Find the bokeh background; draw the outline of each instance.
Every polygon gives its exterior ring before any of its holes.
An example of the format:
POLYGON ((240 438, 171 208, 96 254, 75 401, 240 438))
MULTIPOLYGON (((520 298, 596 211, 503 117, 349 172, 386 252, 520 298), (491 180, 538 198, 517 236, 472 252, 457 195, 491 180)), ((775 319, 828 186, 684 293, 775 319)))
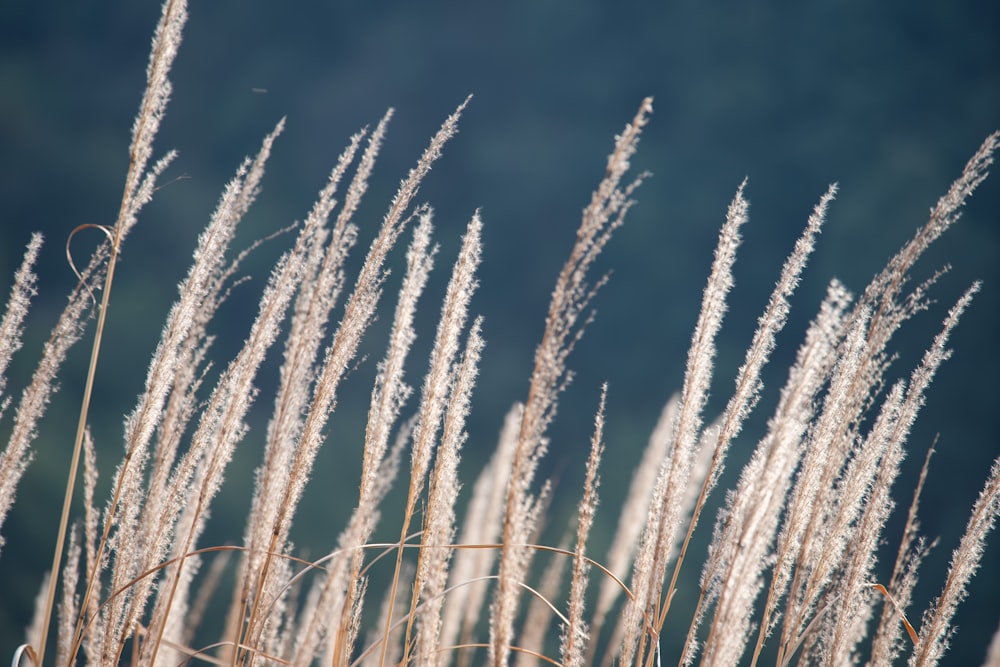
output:
MULTIPOLYGON (((195 0, 173 78, 176 88, 157 148, 181 153, 127 243, 117 276, 92 415, 106 482, 120 454, 121 422, 141 388, 146 364, 199 232, 237 164, 284 115, 289 123, 275 150, 262 196, 244 226, 243 245, 305 216, 349 134, 397 110, 364 208, 360 257, 397 186, 443 118, 472 93, 459 133, 429 176, 419 198, 434 205, 441 250, 438 273, 424 300, 424 321, 410 379, 419 383, 449 262, 468 217, 479 207, 485 222, 485 252, 475 310, 484 315, 487 346, 463 466, 470 481, 491 451, 506 408, 524 397, 550 291, 590 192, 602 175, 612 139, 649 94, 656 109, 633 165, 653 173, 599 265, 614 274, 595 302, 599 315, 569 362, 577 375, 560 408, 545 471, 557 480, 551 540, 558 540, 574 503, 601 382, 610 382, 602 499, 592 552, 599 558, 606 548, 627 483, 663 402, 680 386, 687 347, 724 209, 746 175, 751 209, 720 349, 710 412, 720 410, 780 267, 816 200, 832 181, 841 187, 768 374, 765 398, 732 455, 729 472, 737 470, 758 437, 806 325, 833 276, 857 292, 912 233, 988 133, 1000 127, 1000 4, 985 1, 754 3, 539 1, 421 3, 195 0)), ((0 8, 0 280, 4 293, 32 230, 46 233, 39 292, 7 392, 17 397, 74 279, 64 259, 64 241, 77 224, 114 222, 126 167, 129 130, 140 96, 158 2, 53 2, 4 2, 0 8)), ((947 308, 974 279, 985 284, 952 340, 956 351, 930 390, 896 498, 905 509, 925 450, 939 438, 922 505, 922 533, 941 540, 925 567, 911 616, 915 621, 937 591, 991 461, 1000 454, 997 379, 1000 374, 1000 185, 995 174, 973 198, 961 222, 940 241, 918 268, 918 278, 952 264, 933 292, 937 302, 899 334, 896 375, 905 375, 931 340, 947 308)), ((90 336, 70 359, 12 513, 3 528, 7 542, 0 556, 0 656, 13 653, 51 553, 90 336)), ((351 375, 297 525, 296 540, 314 554, 330 547, 354 499, 361 420, 385 333, 376 327, 366 361, 351 375)), ((994 538, 962 612, 948 665, 979 664, 1000 617, 1000 539, 994 538)), ((235 459, 207 539, 219 543, 240 539, 275 369, 265 368, 253 432, 235 459)), ((289 241, 287 236, 265 244, 245 267, 250 278, 230 299, 217 326, 219 367, 230 358, 246 331, 270 264, 289 241)), ((693 593, 699 568, 692 558, 681 599, 693 593)), ((95 233, 73 241, 78 257, 99 240, 95 233)), ((894 520, 885 536, 891 549, 899 539, 900 523, 894 520)), ((715 511, 706 515, 698 535, 709 535, 715 511)))

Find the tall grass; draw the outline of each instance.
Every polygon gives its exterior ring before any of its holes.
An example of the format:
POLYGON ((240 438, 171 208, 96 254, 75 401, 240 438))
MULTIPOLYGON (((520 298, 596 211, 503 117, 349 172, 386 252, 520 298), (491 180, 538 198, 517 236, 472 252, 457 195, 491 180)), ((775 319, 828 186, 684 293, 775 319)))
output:
MULTIPOLYGON (((359 237, 354 219, 392 116, 352 136, 289 247, 274 266, 242 348, 228 361, 213 350, 212 324, 245 255, 231 249, 240 223, 255 200, 281 123, 237 170, 204 231, 150 361, 145 387, 125 420, 124 453, 110 481, 110 498, 97 500, 98 466, 87 423, 118 258, 173 153, 154 161, 152 146, 170 95, 169 73, 187 17, 183 0, 167 0, 154 38, 146 90, 133 130, 123 198, 115 224, 99 227, 107 241, 79 271, 79 281, 13 411, 10 439, 0 458, 0 521, 7 516, 66 352, 92 328, 93 340, 51 571, 41 593, 36 618, 12 664, 265 665, 519 664, 523 663, 660 665, 663 636, 684 637, 682 664, 938 664, 954 637, 953 616, 979 566, 986 537, 1000 512, 1000 460, 989 470, 937 596, 921 611, 912 595, 927 544, 917 530, 918 486, 888 580, 875 575, 895 497, 909 497, 896 483, 911 429, 934 375, 949 356, 948 338, 980 286, 973 283, 956 301, 907 380, 889 383, 894 338, 912 316, 927 308, 935 278, 913 285, 910 270, 928 247, 951 226, 992 162, 1000 133, 989 136, 921 227, 859 296, 834 281, 805 335, 761 438, 717 514, 707 553, 691 541, 722 478, 728 452, 761 399, 762 374, 789 315, 791 299, 837 192, 833 186, 820 198, 775 283, 722 414, 705 415, 716 350, 748 207, 744 183, 728 207, 689 351, 683 385, 664 411, 633 478, 608 554, 593 553, 588 543, 599 501, 608 387, 602 388, 575 515, 560 546, 538 544, 554 488, 541 472, 561 394, 572 379, 572 355, 592 316, 590 305, 607 278, 593 275, 594 262, 624 220, 644 176, 630 176, 630 162, 653 107, 648 98, 617 137, 556 284, 524 400, 510 409, 492 458, 471 488, 462 489, 458 470, 481 357, 486 352, 481 320, 471 310, 485 222, 473 211, 450 275, 422 382, 406 378, 418 306, 440 251, 433 241, 433 210, 416 202, 420 184, 455 134, 465 103, 446 119, 395 194, 357 272, 346 269, 359 237), (301 555, 290 532, 346 377, 359 361, 363 341, 379 315, 391 329, 371 392, 355 509, 320 557, 301 555), (282 362, 243 539, 237 546, 205 543, 206 522, 238 445, 247 437, 263 360, 278 345, 282 362), (387 258, 398 245, 407 245, 405 269, 397 288, 388 278, 387 258), (674 596, 699 573, 693 617, 677 609, 674 596), (398 540, 377 544, 372 538, 383 513, 397 518, 398 540), (225 610, 218 624, 204 618, 206 599, 225 610), (205 626, 219 627, 217 640, 195 643, 205 626), (538 579, 535 556, 549 554, 549 567, 538 579), (391 489, 401 490, 402 506, 386 501, 391 489)), ((14 278, 0 330, 0 392, 29 311, 41 238, 35 235, 14 278)))

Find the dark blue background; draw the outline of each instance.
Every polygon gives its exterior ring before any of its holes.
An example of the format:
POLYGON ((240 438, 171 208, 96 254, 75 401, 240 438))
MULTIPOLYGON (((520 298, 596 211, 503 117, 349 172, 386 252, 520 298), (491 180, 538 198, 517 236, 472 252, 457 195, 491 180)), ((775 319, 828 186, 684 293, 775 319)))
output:
MULTIPOLYGON (((396 186, 443 118, 470 93, 475 95, 456 136, 422 188, 421 199, 433 203, 442 247, 436 279, 425 298, 419 352, 428 346, 445 273, 466 220, 478 206, 485 221, 485 255, 475 310, 485 315, 486 350, 463 469, 469 480, 489 453, 506 407, 523 399, 552 284, 615 135, 648 94, 656 109, 633 164, 653 173, 598 268, 615 272, 596 302, 598 317, 569 363, 578 373, 555 423, 548 472, 559 477, 552 541, 573 504, 601 381, 609 381, 607 455, 593 554, 604 554, 629 477, 662 404, 681 383, 686 350, 719 226, 737 185, 747 175, 751 212, 722 339, 711 411, 723 405, 773 281, 815 201, 833 180, 841 188, 767 375, 768 394, 731 458, 730 472, 748 456, 807 323, 834 275, 857 293, 921 222, 986 135, 1000 126, 1000 5, 994 2, 612 3, 553 1, 388 3, 195 0, 173 78, 176 88, 157 147, 181 152, 127 244, 117 279, 92 415, 106 482, 119 456, 121 421, 141 389, 144 368, 195 241, 236 165, 284 115, 289 126, 276 147, 262 197, 248 219, 243 244, 304 216, 349 135, 393 106, 397 110, 366 204, 359 213, 363 249, 396 186)), ((113 222, 126 168, 129 130, 142 89, 149 42, 159 9, 156 2, 54 3, 5 2, 0 10, 0 283, 6 286, 32 230, 46 231, 40 291, 8 391, 16 397, 73 279, 62 255, 66 236, 76 224, 113 222)), ((918 269, 919 279, 948 262, 954 267, 933 292, 939 302, 899 335, 896 375, 908 374, 953 301, 976 278, 986 282, 953 339, 956 352, 931 388, 896 499, 905 507, 926 447, 941 434, 922 508, 923 533, 942 540, 927 564, 911 615, 915 621, 940 587, 947 563, 992 460, 999 454, 997 396, 1000 295, 1000 186, 993 176, 918 269)), ((76 349, 4 533, 7 543, 0 555, 0 655, 12 652, 51 550, 90 337, 76 349)), ((297 542, 318 552, 328 547, 350 508, 356 486, 358 425, 383 340, 376 329, 366 362, 351 376, 297 526, 297 542)), ((957 622, 961 626, 946 664, 979 664, 1000 616, 996 538, 957 622)), ((258 429, 239 452, 211 526, 216 543, 240 538, 262 434, 258 429)), ((268 268, 286 239, 259 250, 248 269, 253 279, 230 299, 218 329, 221 366, 242 339, 268 268)), ((265 424, 273 364, 265 371, 255 427, 265 424)), ((425 365, 418 356, 409 377, 418 383, 425 365)), ((900 526, 894 521, 885 537, 894 546, 900 526)), ((698 563, 685 566, 693 589, 698 563)))

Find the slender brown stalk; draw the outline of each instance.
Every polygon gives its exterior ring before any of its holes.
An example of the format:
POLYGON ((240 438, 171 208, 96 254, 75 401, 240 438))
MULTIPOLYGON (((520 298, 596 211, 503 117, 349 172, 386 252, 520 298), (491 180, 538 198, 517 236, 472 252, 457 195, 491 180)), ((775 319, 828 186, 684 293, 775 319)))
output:
POLYGON ((607 163, 606 173, 585 210, 570 256, 560 273, 552 297, 541 342, 536 351, 534 368, 518 436, 506 498, 499 584, 491 611, 491 663, 496 667, 505 667, 511 645, 519 591, 517 583, 523 581, 528 562, 526 553, 511 545, 527 543, 539 510, 538 499, 531 492, 537 466, 547 447, 546 430, 554 417, 559 396, 572 376, 567 367, 567 360, 589 321, 586 317, 587 307, 605 280, 590 283, 589 272, 594 262, 624 218, 631 204, 630 196, 641 182, 641 177, 630 184, 622 185, 643 128, 652 110, 652 100, 648 97, 642 103, 635 117, 618 138, 607 163))
MULTIPOLYGON (((443 124, 397 193, 359 274, 354 291, 348 299, 343 317, 324 361, 314 389, 312 402, 304 422, 299 445, 291 468, 292 474, 283 493, 270 551, 274 551, 283 535, 287 533, 287 522, 300 497, 317 450, 322 440, 322 433, 335 401, 342 378, 356 354, 362 337, 375 316, 385 277, 384 261, 408 221, 405 213, 418 192, 420 183, 440 156, 445 144, 457 131, 458 120, 468 101, 467 99, 443 124)), ((336 598, 341 596, 334 591, 341 586, 337 579, 328 579, 318 595, 322 599, 299 628, 294 664, 304 665, 312 660, 325 630, 323 626, 326 615, 334 611, 331 607, 337 607, 336 598)))
MULTIPOLYGON (((429 474, 431 461, 437 451, 437 461, 421 539, 432 544, 451 542, 454 521, 453 504, 457 489, 457 457, 470 392, 482 345, 477 323, 470 333, 468 367, 461 370, 454 365, 459 349, 459 340, 464 330, 471 298, 478 284, 475 275, 481 259, 481 237, 482 225, 477 212, 469 223, 447 290, 430 359, 430 366, 425 377, 418 416, 413 435, 410 483, 407 493, 395 571, 389 594, 394 598, 402 562, 403 545, 429 474), (451 399, 459 412, 447 416, 459 422, 444 423, 451 399), (441 443, 441 448, 437 443, 438 433, 446 425, 453 429, 441 443)), ((445 579, 440 577, 442 561, 431 554, 443 555, 437 549, 421 552, 413 586, 410 613, 404 637, 403 663, 408 661, 413 624, 416 620, 415 608, 425 585, 431 585, 433 594, 443 588, 445 579)), ((433 623, 435 637, 440 631, 437 609, 433 623)), ((384 629, 387 637, 392 620, 391 610, 384 629)), ((428 645, 426 640, 421 643, 425 651, 423 659, 429 659, 428 645)))

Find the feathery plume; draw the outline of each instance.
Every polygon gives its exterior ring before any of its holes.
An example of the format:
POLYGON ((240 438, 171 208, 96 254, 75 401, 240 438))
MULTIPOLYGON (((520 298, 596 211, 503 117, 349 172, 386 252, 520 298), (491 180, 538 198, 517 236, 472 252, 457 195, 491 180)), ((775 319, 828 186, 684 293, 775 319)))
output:
MULTIPOLYGON (((775 414, 769 421, 767 433, 742 471, 736 489, 728 496, 725 508, 720 511, 712 544, 702 574, 702 594, 696 616, 717 597, 716 609, 703 650, 705 664, 730 664, 740 658, 752 627, 754 603, 761 588, 789 486, 803 451, 803 440, 812 406, 831 369, 848 296, 839 283, 833 282, 819 314, 810 326, 781 394, 775 414)), ((688 658, 694 659, 689 635, 688 658)))
MULTIPOLYGON (((282 495, 278 525, 282 526, 298 502, 322 439, 322 433, 336 400, 337 391, 344 374, 355 357, 362 338, 375 315, 385 277, 385 259, 409 220, 404 215, 419 189, 420 183, 440 156, 444 145, 457 131, 458 120, 468 101, 467 99, 442 125, 417 163, 401 185, 363 264, 354 289, 347 301, 343 317, 322 363, 291 468, 292 474, 282 495)), ((325 632, 322 622, 333 610, 336 605, 331 588, 325 588, 321 603, 311 615, 301 623, 293 664, 304 665, 312 660, 325 632)))
POLYGON ((590 452, 587 462, 583 494, 579 503, 577 515, 577 538, 573 561, 567 622, 562 629, 560 651, 562 664, 571 667, 583 667, 585 654, 590 637, 584 616, 585 596, 589 578, 590 563, 585 559, 586 543, 593 523, 598 501, 597 491, 599 484, 598 472, 604 449, 603 437, 605 412, 607 395, 607 384, 603 384, 600 403, 596 416, 590 452))
POLYGON ((689 352, 677 418, 674 424, 670 457, 661 462, 632 577, 633 598, 626 606, 623 624, 625 629, 621 657, 623 662, 630 663, 644 654, 645 628, 646 619, 651 619, 653 633, 662 626, 661 615, 668 609, 673 590, 666 590, 667 598, 665 603, 661 600, 668 562, 682 519, 683 497, 687 490, 702 421, 702 414, 707 398, 715 353, 715 338, 726 310, 726 297, 732 286, 732 268, 740 241, 739 229, 747 220, 748 203, 743 195, 745 181, 740 186, 728 209, 726 219, 719 236, 712 268, 703 296, 702 305, 689 352))
MULTIPOLYGON (((404 545, 413 515, 429 474, 431 461, 437 451, 437 459, 421 537, 422 546, 413 587, 410 613, 405 634, 404 663, 408 659, 411 630, 416 619, 416 607, 426 583, 432 587, 428 594, 432 598, 443 590, 446 580, 442 567, 446 565, 449 553, 436 547, 451 542, 454 532, 454 500, 457 495, 457 468, 459 448, 463 439, 464 420, 482 346, 478 321, 470 333, 467 357, 458 369, 454 366, 459 349, 459 341, 467 319, 470 300, 478 284, 475 275, 481 259, 481 221, 477 212, 469 222, 447 289, 424 383, 413 438, 410 481, 396 556, 396 571, 401 567, 404 545), (438 433, 443 426, 451 426, 452 432, 442 435, 441 447, 437 446, 438 433), (446 410, 449 418, 456 421, 445 423, 446 410)), ((436 600, 423 618, 425 624, 416 646, 422 651, 417 660, 430 660, 439 631, 440 600, 436 600)))
POLYGON ((528 557, 524 546, 532 530, 537 503, 530 490, 538 463, 547 448, 546 430, 554 416, 559 395, 572 377, 565 363, 589 320, 580 321, 604 278, 592 285, 588 276, 591 267, 615 230, 620 227, 631 204, 631 195, 641 182, 643 176, 622 187, 622 180, 628 170, 642 130, 652 110, 652 99, 646 98, 634 118, 617 139, 614 150, 608 159, 606 173, 584 212, 573 249, 559 276, 551 299, 542 340, 536 351, 534 368, 522 419, 507 493, 498 587, 491 612, 490 661, 494 667, 502 667, 507 664, 519 591, 518 584, 524 580, 528 557))
MULTIPOLYGON (((7 377, 6 372, 12 357, 22 345, 23 322, 28 312, 31 299, 36 292, 36 276, 33 271, 42 243, 42 236, 36 232, 31 237, 20 266, 16 274, 0 325, 0 419, 9 403, 9 398, 4 398, 7 377)), ((16 487, 30 459, 27 449, 31 439, 21 438, 17 439, 11 438, 0 455, 0 530, 14 500, 16 487)), ((3 538, 0 534, 0 551, 3 546, 3 538)))
POLYGON ((892 594, 892 600, 887 600, 888 604, 883 604, 883 611, 872 642, 869 664, 893 664, 902 649, 901 635, 904 624, 900 622, 899 617, 910 604, 917 577, 917 570, 931 547, 923 538, 918 538, 919 523, 917 517, 919 501, 926 479, 931 458, 935 450, 933 445, 925 456, 907 515, 903 536, 898 547, 896 559, 887 589, 892 594))
MULTIPOLYGON (((23 322, 29 310, 31 300, 37 292, 36 286, 37 280, 34 270, 44 237, 38 232, 32 234, 19 267, 15 275, 3 316, 0 320, 0 399, 3 398, 7 378, 6 372, 12 357, 22 346, 23 322)), ((5 399, 0 405, 0 417, 6 405, 5 399)))
POLYGON ((912 667, 928 667, 938 664, 948 647, 956 629, 950 624, 959 603, 968 595, 967 585, 979 567, 984 550, 987 536, 991 532, 1000 512, 1000 458, 993 462, 989 477, 972 510, 965 533, 952 556, 950 569, 941 593, 924 615, 917 648, 911 656, 908 664, 912 667))
MULTIPOLYGON (((611 544, 605 563, 607 568, 620 580, 625 578, 635 552, 645 518, 648 514, 650 502, 660 464, 667 457, 672 441, 673 424, 676 418, 679 396, 675 393, 665 405, 652 432, 640 462, 634 471, 630 485, 611 544)), ((595 635, 599 634, 605 619, 613 604, 622 593, 622 589, 613 579, 604 577, 600 587, 593 618, 593 630, 595 635)), ((621 637, 612 640, 606 660, 611 659, 611 650, 617 650, 621 637)))
MULTIPOLYGON (((442 546, 453 542, 455 533, 455 509, 460 488, 458 473, 459 450, 466 437, 464 425, 470 406, 471 393, 478 370, 478 364, 484 344, 480 334, 482 320, 478 317, 472 325, 462 360, 456 369, 428 496, 424 530, 421 537, 424 548, 420 549, 417 580, 420 585, 419 591, 425 600, 417 617, 417 661, 422 664, 433 664, 439 662, 438 650, 443 619, 444 596, 453 549, 442 546)), ((416 600, 416 590, 412 599, 416 600)))
MULTIPOLYGON (((414 391, 404 376, 416 332, 415 313, 435 260, 430 205, 413 206, 421 184, 454 133, 468 99, 444 122, 391 201, 351 288, 344 268, 360 232, 355 221, 393 112, 350 138, 298 233, 271 273, 246 340, 209 390, 213 319, 234 286, 236 270, 256 245, 230 258, 237 227, 256 197, 281 122, 225 188, 166 319, 142 389, 124 423, 124 448, 101 516, 95 446, 87 425, 105 318, 121 246, 175 154, 154 159, 153 147, 172 91, 169 76, 187 18, 186 0, 165 0, 149 58, 145 91, 132 129, 124 191, 114 224, 79 226, 101 230, 107 239, 92 255, 80 278, 16 407, 7 446, 0 455, 0 529, 9 510, 67 351, 82 335, 89 308, 98 316, 50 575, 43 583, 28 640, 15 654, 43 666, 46 644, 55 646, 57 663, 119 664, 125 660, 140 667, 180 663, 195 657, 233 667, 412 664, 469 666, 479 647, 492 667, 547 660, 551 622, 561 622, 559 665, 591 664, 598 645, 606 646, 605 664, 659 665, 661 638, 695 528, 723 471, 728 452, 760 397, 762 371, 789 316, 790 301, 836 188, 823 195, 780 272, 722 416, 707 426, 704 414, 747 204, 742 183, 727 212, 690 346, 681 392, 665 407, 630 488, 605 569, 585 554, 597 507, 607 394, 603 386, 579 503, 573 551, 539 546, 553 483, 537 478, 561 395, 572 379, 568 359, 592 319, 592 301, 607 279, 590 275, 598 257, 632 205, 632 195, 645 176, 624 180, 653 104, 646 98, 615 144, 554 287, 525 402, 508 413, 496 451, 475 485, 456 545, 461 485, 458 468, 483 346, 481 318, 468 319, 482 247, 479 211, 470 220, 443 302, 415 416, 400 424, 401 410, 414 391), (294 556, 291 528, 343 384, 380 309, 392 250, 411 221, 416 221, 385 353, 371 391, 357 504, 330 552, 311 562, 294 556), (289 318, 276 394, 241 547, 198 547, 230 461, 248 433, 259 370, 289 318), (205 606, 226 566, 219 553, 240 555, 221 641, 197 649, 205 606), (371 541, 408 443, 412 443, 399 540, 385 545, 371 541), (381 616, 366 647, 355 647, 364 628, 371 567, 396 556, 381 616), (535 589, 527 584, 536 552, 557 551, 535 589), (594 565, 607 575, 588 618, 585 596, 594 565), (82 521, 69 522, 81 456, 84 468, 82 521), (566 566, 572 569, 565 613, 556 603, 566 566), (609 637, 601 631, 623 592, 627 598, 609 637), (46 640, 61 579, 56 638, 46 640), (213 553, 209 575, 198 577, 204 555, 213 553), (488 641, 478 637, 483 614, 489 615, 488 641), (415 569, 403 556, 415 547, 415 569), (631 588, 620 581, 631 566, 631 588)), ((766 638, 777 633, 777 663, 854 664, 868 657, 875 665, 897 660, 905 644, 900 626, 917 635, 903 612, 912 602, 918 566, 930 547, 917 533, 916 506, 928 465, 922 470, 888 587, 873 581, 907 439, 938 368, 949 357, 948 338, 979 287, 977 282, 954 305, 923 358, 905 380, 890 381, 891 339, 906 321, 931 305, 929 289, 947 268, 912 286, 910 271, 929 245, 957 220, 964 203, 985 177, 1000 142, 1000 131, 989 136, 916 234, 871 281, 856 304, 845 288, 834 280, 796 356, 766 431, 719 512, 700 581, 700 595, 680 663, 737 664, 759 626, 750 667, 757 665, 766 638), (882 598, 887 599, 878 628, 871 621, 882 598)), ((937 665, 956 633, 952 624, 1000 511, 1000 463, 998 458, 975 505, 940 595, 926 610, 910 665, 937 665)), ((32 236, 0 322, 0 418, 11 405, 5 374, 21 343, 42 238, 32 236)), ((986 664, 1000 663, 996 638, 986 664)))
MULTIPOLYGON (((506 414, 495 451, 477 478, 458 540, 461 545, 492 545, 499 538, 504 507, 504 499, 523 409, 522 404, 515 404, 506 414)), ((496 558, 496 550, 492 548, 458 549, 450 568, 449 579, 450 592, 446 601, 442 624, 441 639, 443 646, 470 642, 487 594, 487 586, 469 583, 483 581, 488 575, 496 558)), ((457 659, 458 667, 468 667, 470 652, 460 652, 457 659)))
MULTIPOLYGON (((328 221, 336 204, 336 193, 366 133, 362 131, 351 137, 307 217, 306 226, 316 229, 316 237, 306 258, 301 285, 295 300, 272 417, 268 426, 268 435, 263 461, 257 471, 254 497, 244 539, 247 550, 241 569, 240 601, 234 600, 227 625, 230 633, 242 625, 246 613, 247 635, 252 639, 264 631, 257 617, 261 606, 273 602, 278 585, 271 559, 281 545, 275 540, 275 524, 281 511, 280 502, 291 468, 311 388, 324 330, 343 284, 343 263, 356 238, 356 228, 342 215, 332 230, 327 229, 328 221)), ((363 158, 352 187, 362 189, 356 182, 366 179, 382 140, 388 118, 388 113, 370 139, 366 153, 369 159, 363 158)))

